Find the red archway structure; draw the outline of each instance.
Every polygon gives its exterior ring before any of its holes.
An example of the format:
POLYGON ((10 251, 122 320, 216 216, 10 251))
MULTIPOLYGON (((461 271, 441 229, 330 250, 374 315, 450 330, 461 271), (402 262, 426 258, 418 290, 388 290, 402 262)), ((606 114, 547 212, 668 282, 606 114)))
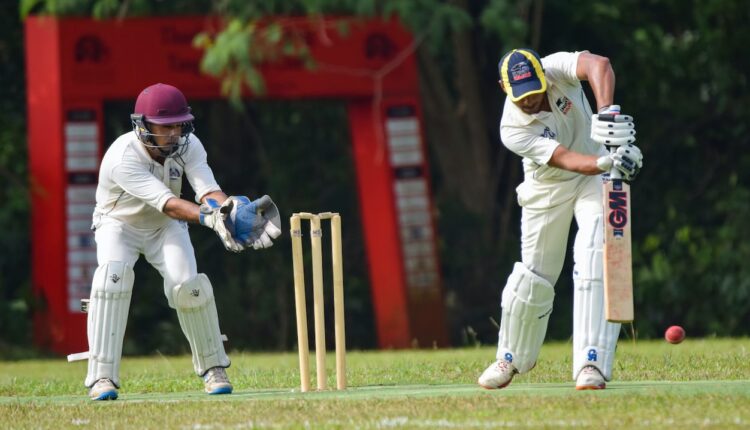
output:
MULTIPOLYGON (((41 305, 35 316, 35 342, 43 348, 63 354, 86 350, 85 315, 80 312, 80 299, 88 297, 92 275, 96 267, 95 245, 89 228, 103 141, 103 101, 135 98, 141 89, 154 82, 168 82, 182 89, 189 99, 220 99, 220 82, 198 72, 202 53, 191 46, 192 38, 212 23, 204 18, 178 17, 104 21, 31 17, 25 22, 30 173, 36 190, 32 198, 33 290, 41 305)), ((379 347, 410 348, 416 339, 421 346, 448 344, 420 107, 415 59, 411 54, 412 38, 397 22, 371 21, 350 22, 350 30, 345 37, 334 31, 321 31, 321 23, 335 25, 333 20, 311 22, 297 18, 284 20, 303 32, 319 67, 312 71, 293 61, 264 67, 263 71, 268 98, 338 98, 346 101, 351 134, 379 347)))

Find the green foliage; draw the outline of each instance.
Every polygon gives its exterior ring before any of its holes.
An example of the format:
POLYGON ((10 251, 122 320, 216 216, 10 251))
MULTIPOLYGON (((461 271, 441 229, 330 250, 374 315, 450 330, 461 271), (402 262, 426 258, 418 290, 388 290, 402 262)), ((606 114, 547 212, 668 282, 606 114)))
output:
MULTIPOLYGON (((216 34, 202 33, 195 38, 194 45, 206 51, 201 66, 203 72, 222 78, 222 90, 230 99, 235 106, 241 106, 241 99, 245 88, 262 97, 264 92, 263 79, 257 67, 262 63, 272 63, 287 58, 300 60, 309 68, 314 67, 314 59, 310 55, 304 36, 285 24, 283 19, 267 24, 263 21, 271 16, 304 15, 314 17, 324 14, 364 17, 377 16, 379 9, 374 1, 317 0, 313 1, 254 2, 238 1, 228 1, 220 12, 228 18, 228 24, 216 34)), ((402 0, 383 3, 379 15, 385 18, 397 16, 419 36, 426 36, 431 47, 436 52, 449 41, 449 32, 469 27, 472 21, 462 10, 450 4, 434 0, 407 1, 402 0)), ((346 32, 346 27, 338 26, 336 30, 346 32)))
POLYGON ((645 335, 655 335, 672 323, 683 323, 695 334, 745 334, 750 323, 750 267, 746 263, 750 257, 748 218, 750 211, 750 156, 747 150, 750 132, 750 95, 747 75, 750 65, 747 56, 738 54, 750 37, 747 21, 750 17, 750 10, 743 1, 693 2, 689 8, 684 2, 654 1, 655 10, 641 10, 619 16, 609 8, 620 5, 601 6, 595 16, 580 16, 581 22, 590 22, 588 40, 602 41, 598 51, 610 56, 616 71, 618 84, 616 98, 625 110, 634 114, 638 128, 638 143, 645 152, 645 168, 633 186, 634 209, 637 329, 645 335), (655 11, 661 19, 649 19, 655 11), (614 31, 621 37, 605 37, 614 31))
POLYGON ((137 16, 166 15, 174 15, 175 11, 180 11, 181 14, 205 14, 211 12, 214 2, 210 0, 172 0, 168 1, 136 0, 121 1, 117 0, 19 0, 20 7, 19 11, 22 19, 30 15, 46 15, 62 17, 69 16, 89 16, 97 19, 118 18, 137 16))
POLYGON ((0 17, 0 83, 0 131, 0 225, 3 229, 0 238, 0 350, 12 351, 13 346, 28 345, 30 341, 29 319, 30 315, 30 278, 29 191, 25 127, 25 101, 22 45, 15 43, 8 43, 4 41, 22 40, 21 26, 14 13, 3 13, 0 17))
POLYGON ((293 31, 286 31, 281 23, 260 24, 256 21, 245 21, 233 18, 222 31, 215 35, 204 32, 197 35, 194 41, 195 46, 206 51, 201 63, 202 72, 222 78, 222 93, 230 98, 236 107, 241 107, 244 84, 257 96, 263 96, 265 92, 264 82, 257 65, 265 63, 273 63, 288 58, 302 60, 308 67, 312 67, 312 58, 302 35, 293 31))
POLYGON ((19 0, 19 12, 21 19, 31 14, 37 7, 45 2, 45 0, 19 0))
POLYGON ((528 24, 517 12, 518 8, 517 2, 513 2, 506 0, 491 1, 482 11, 479 19, 482 26, 489 35, 497 38, 503 43, 505 51, 527 44, 528 24))
POLYGON ((450 45, 451 33, 457 31, 469 29, 473 23, 471 17, 462 9, 450 3, 437 0, 422 0, 414 1, 403 0, 385 3, 382 15, 386 17, 395 16, 404 23, 406 27, 412 30, 416 39, 424 39, 431 52, 436 55, 445 52, 445 47, 450 45))

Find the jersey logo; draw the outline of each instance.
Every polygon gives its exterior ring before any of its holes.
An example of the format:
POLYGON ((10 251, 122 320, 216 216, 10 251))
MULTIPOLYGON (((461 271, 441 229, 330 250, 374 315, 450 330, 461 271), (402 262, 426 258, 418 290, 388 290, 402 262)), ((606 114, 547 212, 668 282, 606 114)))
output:
POLYGON ((567 97, 563 96, 564 97, 561 97, 555 102, 559 110, 565 115, 567 115, 569 111, 570 111, 572 107, 572 103, 567 97))
POLYGON ((541 136, 545 138, 548 138, 552 139, 556 137, 556 133, 552 131, 549 127, 545 127, 545 128, 541 136))
POLYGON ((170 167, 169 174, 170 176, 170 180, 180 179, 182 173, 180 169, 175 167, 170 167))

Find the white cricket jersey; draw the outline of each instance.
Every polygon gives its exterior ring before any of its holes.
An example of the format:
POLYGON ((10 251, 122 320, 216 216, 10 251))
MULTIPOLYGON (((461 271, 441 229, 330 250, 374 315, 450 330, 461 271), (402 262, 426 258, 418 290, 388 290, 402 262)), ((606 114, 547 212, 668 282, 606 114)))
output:
POLYGON ((603 145, 591 140, 590 133, 592 111, 576 73, 577 63, 580 52, 559 52, 542 58, 542 63, 547 81, 547 94, 551 112, 544 111, 530 115, 525 113, 506 97, 500 127, 500 135, 503 144, 510 150, 523 158, 525 181, 517 190, 519 195, 519 203, 523 206, 547 207, 556 204, 573 190, 561 185, 567 183, 573 189, 582 175, 547 165, 558 144, 578 153, 594 155, 603 155, 607 153, 603 145))
POLYGON ((196 202, 200 203, 200 198, 210 192, 221 191, 207 162, 207 154, 199 138, 191 134, 184 154, 166 159, 163 165, 152 159, 133 131, 122 135, 111 144, 102 160, 96 194, 96 206, 94 212, 94 225, 103 216, 114 218, 134 227, 144 229, 162 228, 172 219, 161 212, 169 198, 180 197, 183 173, 188 180, 196 195, 196 202))

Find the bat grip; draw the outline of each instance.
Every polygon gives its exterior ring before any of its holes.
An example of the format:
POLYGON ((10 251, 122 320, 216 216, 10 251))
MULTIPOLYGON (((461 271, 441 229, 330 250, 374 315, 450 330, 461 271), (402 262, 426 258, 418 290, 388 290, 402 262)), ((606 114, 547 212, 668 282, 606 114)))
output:
MULTIPOLYGON (((622 172, 613 165, 610 170, 609 175, 610 179, 615 179, 624 180, 622 172)), ((612 146, 606 145, 607 149, 609 150, 611 154, 615 153, 618 147, 617 145, 612 146)))

